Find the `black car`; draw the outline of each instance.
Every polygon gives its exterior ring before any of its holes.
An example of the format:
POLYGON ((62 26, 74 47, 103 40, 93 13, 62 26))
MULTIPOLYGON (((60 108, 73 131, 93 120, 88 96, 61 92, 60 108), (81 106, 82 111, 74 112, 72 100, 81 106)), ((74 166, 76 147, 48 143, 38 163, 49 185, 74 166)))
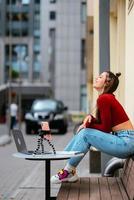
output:
POLYGON ((28 134, 32 134, 37 133, 40 128, 41 130, 41 122, 44 121, 48 121, 52 133, 56 133, 63 134, 67 132, 68 122, 67 111, 67 107, 65 107, 62 101, 55 100, 51 99, 37 99, 39 100, 35 100, 32 105, 31 108, 30 112, 26 113, 25 115, 25 119, 26 133, 28 134))

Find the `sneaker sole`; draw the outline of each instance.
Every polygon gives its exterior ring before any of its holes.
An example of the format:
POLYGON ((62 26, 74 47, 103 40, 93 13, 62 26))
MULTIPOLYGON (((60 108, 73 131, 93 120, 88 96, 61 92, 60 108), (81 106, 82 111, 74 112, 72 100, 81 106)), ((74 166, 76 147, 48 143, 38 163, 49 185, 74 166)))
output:
POLYGON ((80 179, 78 178, 80 177, 76 176, 75 177, 63 179, 64 180, 51 181, 51 183, 55 184, 59 184, 63 182, 76 182, 80 179))

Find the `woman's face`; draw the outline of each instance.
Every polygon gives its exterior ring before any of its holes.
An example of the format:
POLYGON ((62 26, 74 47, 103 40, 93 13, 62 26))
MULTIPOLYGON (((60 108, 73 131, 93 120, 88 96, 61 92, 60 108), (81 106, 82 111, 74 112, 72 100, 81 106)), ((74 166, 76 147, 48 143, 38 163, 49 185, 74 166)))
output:
POLYGON ((107 72, 104 72, 97 77, 96 78, 94 83, 93 86, 97 91, 103 91, 106 81, 108 75, 107 72))

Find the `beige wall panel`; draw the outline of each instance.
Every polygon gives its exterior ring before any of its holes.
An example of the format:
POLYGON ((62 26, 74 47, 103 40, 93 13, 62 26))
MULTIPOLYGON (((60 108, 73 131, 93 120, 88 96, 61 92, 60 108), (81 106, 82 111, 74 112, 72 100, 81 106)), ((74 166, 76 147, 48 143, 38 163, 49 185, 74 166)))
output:
MULTIPOLYGON (((93 4, 94 12, 94 37, 93 44, 94 42, 93 58, 93 82, 96 76, 98 76, 99 72, 99 0, 94 0, 94 6, 93 4)), ((94 89, 93 92, 93 103, 92 107, 96 107, 95 106, 96 99, 98 95, 96 91, 94 89)))
POLYGON ((125 102, 126 110, 127 110, 129 115, 132 120, 133 125, 134 123, 134 7, 132 8, 130 13, 128 15, 128 1, 125 2, 127 2, 126 9, 126 67, 125 84, 125 102))
POLYGON ((92 88, 93 84, 93 17, 90 16, 90 18, 88 15, 87 20, 87 25, 86 42, 86 54, 87 70, 87 86, 88 102, 88 112, 90 112, 92 107, 93 97, 92 99, 93 95, 93 86, 92 88))
POLYGON ((87 0, 87 15, 89 16, 93 16, 93 0, 87 0))
POLYGON ((114 17, 111 13, 110 18, 110 67, 111 71, 115 72, 116 71, 117 61, 117 17, 114 17))
POLYGON ((118 98, 123 105, 124 105, 124 101, 125 87, 125 28, 126 24, 125 15, 125 1, 123 0, 118 0, 117 5, 117 65, 116 72, 121 72, 120 82, 118 92, 118 98))

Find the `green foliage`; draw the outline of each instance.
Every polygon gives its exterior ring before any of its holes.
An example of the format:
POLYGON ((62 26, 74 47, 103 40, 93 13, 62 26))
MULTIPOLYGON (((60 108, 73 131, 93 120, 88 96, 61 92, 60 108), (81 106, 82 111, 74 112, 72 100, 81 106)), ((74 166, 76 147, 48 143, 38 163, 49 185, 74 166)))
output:
POLYGON ((16 70, 12 69, 12 79, 17 79, 19 76, 19 74, 16 70))

